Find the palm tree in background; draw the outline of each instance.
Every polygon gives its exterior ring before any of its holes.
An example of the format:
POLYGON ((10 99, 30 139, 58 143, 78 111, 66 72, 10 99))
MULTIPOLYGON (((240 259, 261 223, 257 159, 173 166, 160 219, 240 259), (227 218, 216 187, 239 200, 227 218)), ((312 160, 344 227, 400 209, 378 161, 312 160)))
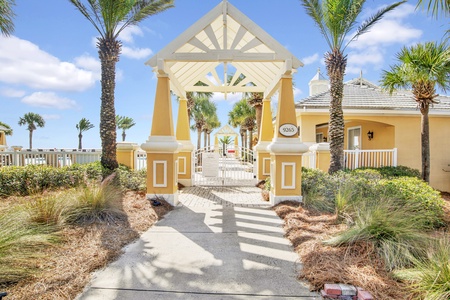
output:
POLYGON ((221 124, 217 115, 217 113, 215 113, 212 115, 207 117, 206 122, 202 130, 204 133, 204 148, 209 147, 211 146, 210 139, 210 135, 214 129, 218 128, 222 125, 221 124))
POLYGON ((90 121, 85 118, 83 118, 76 124, 76 128, 78 131, 78 149, 81 150, 82 148, 82 137, 83 137, 82 133, 93 128, 94 126, 90 121))
POLYGON ((13 19, 15 15, 12 9, 12 8, 15 4, 15 0, 0 0, 0 32, 5 36, 10 36, 14 30, 14 26, 13 19))
POLYGON ((39 114, 30 112, 24 115, 24 116, 20 118, 18 123, 20 126, 25 125, 27 125, 27 129, 29 132, 29 149, 32 149, 32 143, 33 131, 37 129, 37 127, 41 127, 41 128, 45 126, 45 120, 39 114))
POLYGON ((116 118, 117 129, 122 129, 122 141, 125 141, 126 137, 126 130, 130 129, 132 127, 136 124, 132 118, 124 116, 121 116, 117 115, 116 118))
MULTIPOLYGON (((248 142, 243 142, 242 146, 246 148, 252 149, 252 136, 253 130, 256 126, 256 113, 255 108, 249 105, 246 99, 243 99, 238 102, 234 104, 232 109, 229 113, 229 124, 234 127, 240 126, 240 129, 244 129, 249 132, 244 134, 248 139, 248 142)), ((240 131, 241 135, 242 137, 242 131, 240 131)))
POLYGON ((121 43, 118 39, 119 34, 126 28, 133 25, 136 25, 143 20, 167 9, 173 7, 173 0, 69 0, 94 27, 100 35, 97 39, 97 45, 101 66, 101 90, 100 127, 100 135, 102 146, 101 164, 106 168, 111 169, 116 169, 118 165, 116 154, 116 135, 115 112, 115 86, 116 64, 118 62, 121 49, 121 43))
POLYGON ((332 173, 343 169, 344 139, 344 120, 342 107, 343 91, 343 82, 347 61, 345 50, 350 43, 366 32, 381 19, 387 13, 406 1, 401 1, 385 7, 381 9, 362 23, 356 29, 357 19, 361 12, 366 0, 301 0, 302 4, 306 10, 307 14, 313 19, 327 43, 329 47, 329 51, 325 55, 325 62, 328 76, 330 80, 330 94, 331 98, 330 109, 329 131, 330 149, 331 158, 329 172, 332 173))
POLYGON ((192 107, 191 112, 194 123, 191 128, 197 131, 197 150, 201 148, 201 135, 203 128, 206 124, 208 117, 213 115, 217 113, 217 108, 215 103, 211 101, 207 98, 197 98, 194 102, 194 106, 192 107))
POLYGON ((448 45, 443 43, 428 42, 424 44, 419 44, 409 47, 405 47, 398 53, 397 58, 399 64, 392 66, 390 71, 384 71, 381 80, 381 86, 386 89, 392 94, 396 89, 403 88, 412 88, 413 95, 421 114, 421 136, 422 174, 422 179, 429 183, 430 169, 429 119, 428 116, 430 105, 435 104, 437 95, 435 89, 436 85, 444 91, 450 89, 450 49, 448 45))
POLYGON ((13 134, 13 129, 7 124, 0 121, 0 126, 4 128, 5 129, 4 132, 5 135, 10 136, 13 134))

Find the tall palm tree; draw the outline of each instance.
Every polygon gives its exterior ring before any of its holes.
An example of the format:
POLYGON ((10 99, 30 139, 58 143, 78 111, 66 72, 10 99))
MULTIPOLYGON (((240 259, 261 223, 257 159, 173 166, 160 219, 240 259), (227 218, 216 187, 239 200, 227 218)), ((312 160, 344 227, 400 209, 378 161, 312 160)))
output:
POLYGON ((122 141, 125 141, 126 137, 126 133, 125 131, 136 125, 136 124, 132 118, 124 116, 121 116, 117 115, 116 118, 117 129, 122 129, 122 141))
POLYGON ((25 125, 27 125, 27 130, 29 130, 29 149, 32 149, 32 143, 33 131, 37 129, 37 127, 41 127, 41 128, 45 126, 45 120, 39 114, 30 112, 24 115, 24 116, 20 118, 18 123, 20 126, 25 125))
MULTIPOLYGON (((236 103, 235 103, 232 109, 229 113, 229 122, 231 126, 236 127, 238 125, 242 128, 248 130, 248 134, 246 134, 248 141, 246 146, 250 149, 252 149, 252 136, 253 130, 256 125, 256 113, 255 108, 249 105, 246 99, 243 99, 236 103)), ((243 142, 243 147, 245 147, 244 144, 243 142)))
POLYGON ((115 85, 115 71, 121 49, 121 43, 118 39, 119 34, 128 26, 135 25, 150 16, 163 11, 173 6, 173 0, 69 0, 94 27, 100 35, 97 39, 97 45, 101 66, 101 89, 100 130, 100 136, 102 144, 102 149, 101 164, 108 169, 116 169, 118 165, 116 154, 116 133, 114 97, 115 85))
POLYGON ((409 47, 405 47, 398 53, 397 58, 399 64, 392 66, 390 71, 384 71, 381 80, 381 86, 392 93, 399 88, 412 88, 413 97, 416 102, 421 113, 421 137, 422 173, 422 179, 429 183, 430 167, 429 123, 428 115, 430 106, 438 102, 434 99, 438 96, 435 89, 436 85, 444 91, 450 89, 450 49, 448 45, 443 43, 428 42, 424 44, 419 44, 409 47))
POLYGON ((4 134, 10 136, 13 134, 13 129, 7 124, 0 121, 0 126, 4 128, 5 130, 4 129, 4 134))
POLYGON ((343 82, 347 61, 347 57, 344 52, 347 46, 353 41, 366 32, 382 18, 384 14, 392 10, 406 1, 401 1, 393 4, 381 9, 364 22, 354 31, 359 16, 366 0, 301 0, 301 1, 309 16, 313 19, 327 43, 329 47, 329 51, 325 55, 325 62, 328 76, 330 80, 330 97, 331 95, 329 130, 328 134, 330 141, 330 149, 331 159, 329 171, 331 173, 343 169, 344 133, 344 122, 342 106, 343 92, 343 82))
POLYGON ((216 114, 217 108, 215 103, 211 101, 207 98, 199 98, 194 100, 194 105, 191 110, 192 118, 193 116, 194 123, 192 127, 197 130, 197 149, 201 149, 201 134, 204 127, 207 121, 208 116, 216 114))
POLYGON ((83 137, 82 133, 93 128, 94 126, 90 121, 85 118, 83 118, 76 124, 76 128, 78 131, 79 132, 78 137, 79 142, 78 143, 78 149, 81 150, 82 148, 82 137, 83 137))
POLYGON ((13 19, 15 15, 12 9, 12 8, 15 4, 15 0, 0 0, 0 32, 5 36, 10 36, 10 35, 14 30, 14 26, 13 19))

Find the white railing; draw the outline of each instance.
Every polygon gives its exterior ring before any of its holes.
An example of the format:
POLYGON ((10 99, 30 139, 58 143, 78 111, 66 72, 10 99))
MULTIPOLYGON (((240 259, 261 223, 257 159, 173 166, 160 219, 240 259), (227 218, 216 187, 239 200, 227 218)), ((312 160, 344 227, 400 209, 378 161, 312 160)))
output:
POLYGON ((59 151, 51 150, 43 151, 45 150, 37 150, 9 151, 0 151, 0 166, 15 166, 38 165, 48 165, 56 167, 61 167, 71 165, 76 163, 79 164, 85 164, 97 161, 100 161, 101 155, 101 150, 85 150, 81 151, 77 150, 68 151, 60 150, 59 151))
POLYGON ((389 166, 397 166, 397 148, 392 149, 374 150, 344 150, 344 162, 345 168, 350 169, 355 169, 363 167, 376 167, 374 168, 389 166))
POLYGON ((314 151, 308 151, 302 155, 302 167, 315 169, 317 165, 316 164, 316 152, 314 151))
POLYGON ((146 152, 142 150, 139 150, 134 152, 135 170, 139 170, 146 169, 147 167, 147 154, 146 152))

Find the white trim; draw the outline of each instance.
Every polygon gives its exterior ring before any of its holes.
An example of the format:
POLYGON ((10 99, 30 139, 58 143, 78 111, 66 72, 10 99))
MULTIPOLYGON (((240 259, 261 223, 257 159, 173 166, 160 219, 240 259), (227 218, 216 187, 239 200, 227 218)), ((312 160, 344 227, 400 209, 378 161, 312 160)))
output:
POLYGON ((167 161, 164 161, 157 160, 153 161, 153 187, 167 187, 167 161), (163 184, 158 184, 156 181, 157 174, 156 173, 156 165, 159 164, 163 164, 164 170, 163 184))
MULTIPOLYGON (((346 116, 350 115, 373 116, 379 116, 392 115, 416 117, 421 115, 420 111, 412 109, 397 109, 393 108, 391 109, 380 110, 378 109, 343 109, 344 115, 346 116)), ((318 114, 329 115, 329 110, 325 108, 321 109, 317 108, 299 107, 296 107, 296 111, 298 115, 314 114, 314 115, 318 114)), ((450 111, 446 111, 434 109, 429 111, 429 116, 450 116, 450 111)))
POLYGON ((269 175, 270 177, 270 162, 271 158, 263 158, 262 166, 263 168, 262 175, 269 175), (266 163, 267 159, 269 162, 269 169, 267 172, 266 167, 266 163))
POLYGON ((295 189, 296 187, 296 163, 292 162, 282 162, 281 171, 282 171, 281 186, 282 184, 281 189, 295 189), (287 185, 285 184, 286 174, 286 167, 288 166, 292 166, 292 185, 287 185))
POLYGON ((186 169, 187 171, 186 157, 181 156, 178 158, 179 164, 178 162, 178 167, 182 165, 183 167, 184 172, 181 172, 179 168, 178 170, 178 174, 185 175, 187 174, 186 169), (182 160, 183 162, 180 161, 182 160))
POLYGON ((286 201, 291 201, 302 202, 303 196, 299 195, 291 196, 277 196, 272 193, 270 193, 270 203, 271 205, 275 205, 281 202, 286 201))

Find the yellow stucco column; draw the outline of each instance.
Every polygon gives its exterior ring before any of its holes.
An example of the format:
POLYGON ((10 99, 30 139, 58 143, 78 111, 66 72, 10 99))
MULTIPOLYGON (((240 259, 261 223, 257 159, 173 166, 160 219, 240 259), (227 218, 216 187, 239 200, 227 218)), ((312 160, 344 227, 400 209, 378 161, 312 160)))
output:
POLYGON ((270 153, 270 171, 271 181, 270 202, 274 205, 285 200, 302 201, 301 190, 301 179, 302 153, 308 152, 308 147, 302 143, 298 135, 292 81, 292 76, 283 76, 280 80, 279 98, 274 138, 267 148, 270 153))
POLYGON ((181 146, 177 141, 174 135, 174 131, 170 90, 170 82, 167 74, 158 74, 158 80, 155 99, 151 133, 146 143, 142 144, 141 148, 147 152, 147 198, 151 198, 156 196, 163 197, 168 202, 173 205, 178 205, 178 188, 177 184, 178 162, 178 152, 181 146))
POLYGON ((119 164, 122 164, 127 166, 133 170, 135 169, 135 158, 134 154, 135 152, 139 147, 136 143, 124 142, 118 142, 116 143, 117 147, 117 160, 119 164))
POLYGON ((185 186, 192 186, 193 182, 193 177, 192 154, 194 147, 190 137, 190 130, 187 103, 187 99, 183 98, 180 98, 179 103, 177 125, 176 132, 176 136, 177 140, 182 146, 178 155, 178 182, 185 186))
POLYGON ((267 148, 273 138, 273 127, 272 122, 271 103, 270 99, 264 99, 262 108, 261 129, 258 143, 255 147, 257 162, 257 180, 264 180, 270 176, 270 153, 267 148))

